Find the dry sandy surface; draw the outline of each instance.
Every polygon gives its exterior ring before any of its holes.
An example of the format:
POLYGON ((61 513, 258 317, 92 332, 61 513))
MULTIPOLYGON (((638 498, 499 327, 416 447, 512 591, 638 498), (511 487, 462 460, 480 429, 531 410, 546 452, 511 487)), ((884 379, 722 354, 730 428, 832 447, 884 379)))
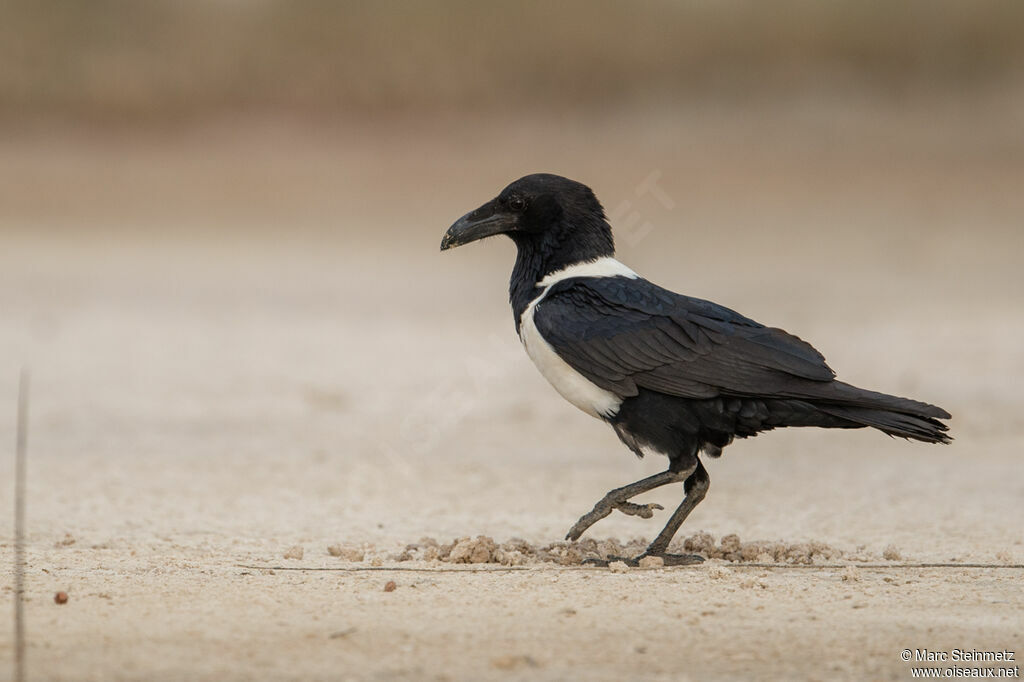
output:
MULTIPOLYGON (((474 127, 455 122, 310 130, 264 122, 142 134, 25 132, 0 138, 0 443, 12 443, 17 370, 26 361, 33 371, 28 508, 27 620, 29 680, 500 680, 911 679, 902 649, 1009 649, 1024 657, 1024 569, 913 566, 920 563, 1023 564, 1024 278, 1021 274, 1024 149, 1020 98, 979 104, 920 102, 903 107, 793 102, 752 112, 712 107, 624 114, 591 121, 539 119, 474 127), (717 301, 812 340, 846 381, 938 403, 953 412, 954 445, 942 447, 896 441, 874 432, 783 431, 736 443, 709 464, 711 492, 682 530, 770 542, 738 563, 720 558, 695 567, 612 570, 577 565, 582 555, 555 542, 605 491, 659 470, 663 461, 637 461, 604 426, 565 404, 534 370, 516 342, 504 293, 513 247, 499 240, 439 255, 438 240, 450 222, 518 175, 543 168, 590 181, 622 227, 635 210, 649 228, 620 229, 620 258, 661 285, 717 301), (499 546, 465 544, 442 562, 438 545, 482 534, 499 546), (656 171, 670 202, 634 191, 656 171)), ((11 609, 11 477, 1 465, 0 604, 11 609)), ((595 540, 651 538, 665 518, 609 517, 586 535, 595 540)), ((13 656, 10 618, 0 619, 0 679, 13 656)), ((662 490, 648 500, 676 505, 680 490, 662 490)))

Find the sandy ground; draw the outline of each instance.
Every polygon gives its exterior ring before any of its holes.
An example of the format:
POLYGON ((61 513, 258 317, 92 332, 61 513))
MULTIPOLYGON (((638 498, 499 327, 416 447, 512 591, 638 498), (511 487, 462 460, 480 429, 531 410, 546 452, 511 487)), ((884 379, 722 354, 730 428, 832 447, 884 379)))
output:
MULTIPOLYGON (((902 107, 789 103, 754 113, 712 107, 577 120, 510 122, 477 128, 444 121, 396 130, 387 124, 313 130, 251 122, 156 135, 35 131, 0 138, 0 443, 12 443, 17 370, 32 365, 27 604, 29 679, 96 680, 911 679, 902 649, 1024 650, 1024 569, 915 567, 919 563, 1022 564, 1024 413, 1024 278, 1021 274, 1024 157, 1019 98, 978 106, 922 102, 902 107), (835 548, 813 568, 714 561, 692 568, 614 571, 532 560, 513 567, 398 559, 409 542, 483 536, 548 547, 607 490, 659 470, 663 461, 635 461, 610 430, 564 403, 533 369, 515 338, 505 294, 513 247, 497 241, 439 255, 436 244, 449 223, 518 175, 543 168, 589 181, 617 220, 621 259, 664 286, 715 300, 813 341, 845 381, 939 403, 955 415, 951 447, 910 444, 870 432, 787 431, 737 443, 709 464, 712 488, 683 531, 835 548), (329 554, 330 545, 364 553, 360 563, 329 554), (666 196, 636 191, 653 174, 666 196)), ((0 486, 1 605, 11 608, 11 485, 0 486)), ((654 537, 665 512, 651 520, 612 516, 588 532, 595 539, 654 537)), ((12 657, 11 622, 0 620, 0 680, 12 657)), ((667 489, 647 499, 674 506, 680 491, 667 489)))

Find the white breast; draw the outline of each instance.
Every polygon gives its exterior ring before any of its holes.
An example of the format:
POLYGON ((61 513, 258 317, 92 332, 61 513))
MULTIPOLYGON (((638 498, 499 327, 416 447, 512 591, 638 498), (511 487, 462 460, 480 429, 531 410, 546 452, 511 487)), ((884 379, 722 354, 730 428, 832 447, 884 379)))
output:
POLYGON ((528 355, 541 373, 565 399, 581 410, 597 418, 614 416, 618 411, 622 401, 619 396, 596 385, 574 369, 560 357, 540 333, 534 321, 534 310, 555 283, 571 277, 597 277, 620 276, 635 278, 639 275, 613 258, 602 258, 591 262, 576 264, 549 275, 538 283, 543 292, 527 306, 520 319, 520 336, 528 355))

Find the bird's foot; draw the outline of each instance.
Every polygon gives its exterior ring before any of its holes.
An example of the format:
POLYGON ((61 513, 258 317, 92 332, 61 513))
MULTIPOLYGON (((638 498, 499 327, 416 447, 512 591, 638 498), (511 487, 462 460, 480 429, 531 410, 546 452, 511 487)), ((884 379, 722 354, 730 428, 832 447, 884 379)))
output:
POLYGON ((582 562, 585 565, 589 565, 601 567, 607 567, 613 563, 621 562, 631 567, 639 567, 641 560, 647 557, 657 557, 663 560, 663 566, 667 567, 672 566, 682 566, 699 564, 705 561, 704 557, 694 554, 652 554, 644 553, 635 558, 610 556, 606 559, 587 559, 582 562))
POLYGON ((653 518, 654 510, 664 510, 663 506, 655 503, 639 504, 628 502, 622 502, 614 506, 617 510, 627 515, 634 516, 638 516, 645 519, 653 518))
POLYGON ((638 566, 638 560, 633 558, 613 556, 609 556, 607 559, 591 558, 584 559, 581 563, 585 566, 606 567, 613 563, 620 562, 624 563, 628 566, 634 567, 638 566))
POLYGON ((664 507, 656 503, 638 504, 622 500, 616 501, 603 499, 595 505, 594 509, 581 517, 566 535, 566 540, 577 541, 587 529, 616 510, 628 515, 644 518, 652 518, 654 511, 664 509, 664 507))
POLYGON ((650 556, 656 556, 662 559, 665 566, 681 566, 699 564, 704 562, 705 558, 696 554, 667 554, 649 555, 650 556))

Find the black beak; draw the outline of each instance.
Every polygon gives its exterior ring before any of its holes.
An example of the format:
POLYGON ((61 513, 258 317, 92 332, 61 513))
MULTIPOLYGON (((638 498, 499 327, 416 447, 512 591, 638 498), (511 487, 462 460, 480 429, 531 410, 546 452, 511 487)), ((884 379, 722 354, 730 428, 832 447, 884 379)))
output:
POLYGON ((442 251, 495 235, 513 231, 517 228, 516 215, 495 211, 495 202, 491 201, 477 209, 463 216, 450 227, 443 238, 440 247, 442 251))

